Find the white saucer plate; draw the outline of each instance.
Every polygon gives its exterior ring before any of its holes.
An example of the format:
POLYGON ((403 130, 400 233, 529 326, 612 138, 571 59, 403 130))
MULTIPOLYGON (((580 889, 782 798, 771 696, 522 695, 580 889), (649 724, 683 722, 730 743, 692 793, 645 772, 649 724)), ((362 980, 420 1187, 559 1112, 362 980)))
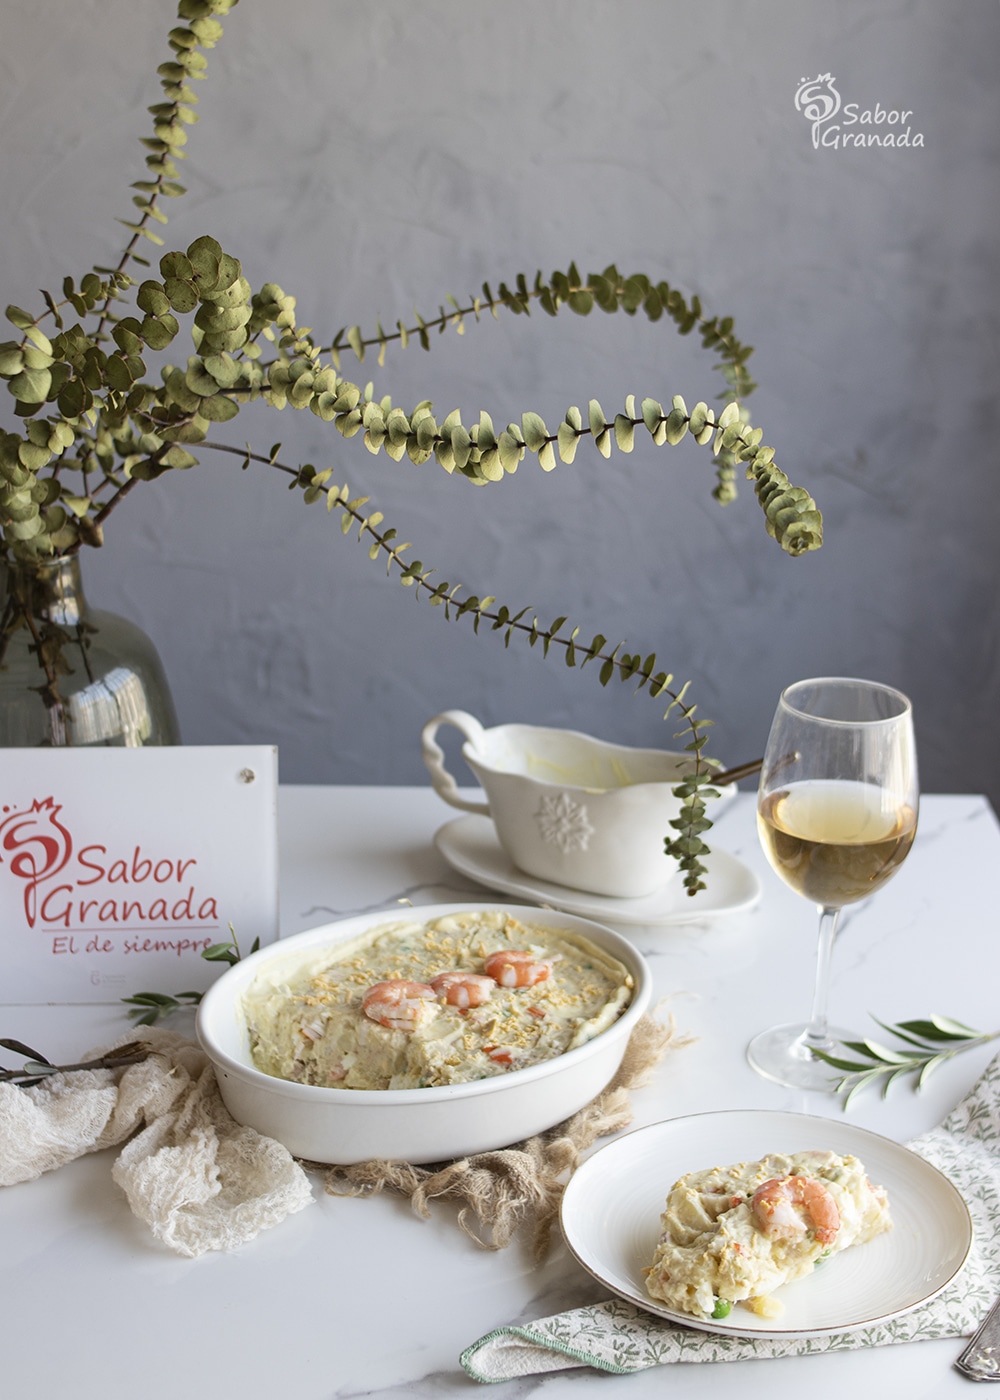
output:
POLYGON ((739 1336, 798 1337, 821 1336, 877 1325, 915 1309, 936 1296, 962 1269, 972 1243, 972 1224, 966 1204, 953 1183, 926 1160, 892 1140, 838 1120, 786 1112, 739 1110, 681 1117, 648 1126, 617 1139, 588 1159, 569 1180, 561 1207, 561 1225, 570 1250, 582 1266, 607 1288, 646 1311, 695 1329, 739 1336), (893 1230, 833 1257, 809 1276, 785 1286, 772 1295, 785 1306, 781 1318, 762 1318, 737 1305, 726 1320, 705 1321, 661 1307, 646 1294, 643 1269, 652 1262, 667 1194, 677 1178, 693 1170, 761 1158, 771 1152, 793 1152, 815 1149, 855 1155, 862 1161, 871 1180, 887 1189, 893 1230))
POLYGON ((486 816, 470 815, 449 821, 434 834, 435 845, 446 861, 456 870, 488 888, 524 897, 569 913, 617 924, 656 926, 690 923, 750 909, 760 900, 761 886, 755 874, 732 854, 715 849, 705 859, 707 888, 693 896, 688 896, 678 876, 653 894, 633 899, 616 899, 575 890, 525 874, 516 868, 501 847, 492 821, 486 816))

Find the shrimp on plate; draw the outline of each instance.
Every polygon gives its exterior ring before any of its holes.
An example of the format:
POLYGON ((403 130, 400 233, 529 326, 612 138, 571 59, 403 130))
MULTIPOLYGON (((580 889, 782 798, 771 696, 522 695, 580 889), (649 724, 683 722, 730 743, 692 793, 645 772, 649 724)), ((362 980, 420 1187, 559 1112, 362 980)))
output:
POLYGON ((810 1230, 817 1243, 832 1244, 840 1228, 840 1213, 834 1197, 818 1179, 801 1174, 794 1174, 765 1181, 754 1193, 751 1202, 751 1212, 762 1233, 769 1239, 793 1241, 803 1238, 810 1230))

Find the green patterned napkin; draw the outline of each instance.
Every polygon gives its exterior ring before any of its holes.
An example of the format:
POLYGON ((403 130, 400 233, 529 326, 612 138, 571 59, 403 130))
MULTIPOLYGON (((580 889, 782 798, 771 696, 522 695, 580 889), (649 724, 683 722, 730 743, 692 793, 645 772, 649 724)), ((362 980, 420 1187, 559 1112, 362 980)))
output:
POLYGON ((523 1376, 583 1366, 621 1375, 668 1363, 736 1360, 846 1350, 936 1338, 971 1335, 1000 1290, 1000 1055, 993 1060, 973 1090, 942 1125, 908 1145, 948 1176, 964 1196, 973 1219, 974 1241, 966 1268, 936 1299, 909 1314, 879 1326, 846 1333, 792 1340, 735 1337, 680 1327, 621 1300, 611 1300, 537 1320, 526 1325, 501 1327, 473 1344, 461 1355, 462 1366, 478 1382, 499 1382, 523 1376))

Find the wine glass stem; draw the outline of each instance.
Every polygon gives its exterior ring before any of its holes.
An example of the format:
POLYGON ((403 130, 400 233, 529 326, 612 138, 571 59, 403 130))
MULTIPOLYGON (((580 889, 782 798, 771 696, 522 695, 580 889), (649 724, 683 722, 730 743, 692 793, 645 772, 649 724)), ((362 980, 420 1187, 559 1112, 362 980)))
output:
POLYGON ((833 1048, 828 1032, 827 1008, 832 955, 840 907, 821 906, 820 910, 819 927, 819 940, 814 998, 810 1021, 805 1034, 806 1046, 829 1051, 833 1048))

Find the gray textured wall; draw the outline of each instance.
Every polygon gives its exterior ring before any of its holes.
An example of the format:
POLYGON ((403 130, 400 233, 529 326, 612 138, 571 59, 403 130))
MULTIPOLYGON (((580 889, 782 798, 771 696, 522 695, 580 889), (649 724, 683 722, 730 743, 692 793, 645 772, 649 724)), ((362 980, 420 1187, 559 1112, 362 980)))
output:
MULTIPOLYGON (((821 553, 792 561, 767 538, 751 491, 725 510, 712 502, 710 456, 692 444, 603 459, 588 445, 548 476, 530 458, 504 483, 479 490, 438 468, 373 457, 307 412, 249 410, 220 434, 325 466, 372 499, 439 577, 622 640, 690 681, 703 713, 717 721, 713 751, 731 763, 759 754, 779 688, 804 674, 867 674, 900 685, 914 697, 925 788, 1000 790, 997 702, 996 332, 1000 9, 992 0, 495 0, 300 0, 292 6, 242 0, 210 62, 182 176, 191 194, 169 207, 168 248, 208 231, 240 258, 253 285, 274 279, 298 297, 299 320, 327 338, 342 324, 386 325, 522 271, 616 263, 696 292, 755 346, 753 415, 790 477, 812 491, 825 512, 827 541, 821 553), (792 99, 800 79, 831 70, 845 102, 911 109, 923 149, 816 149, 792 99)), ((461 705, 489 724, 514 719, 570 725, 629 743, 669 743, 658 703, 515 643, 509 648, 416 602, 316 507, 307 509, 267 472, 206 454, 204 465, 140 489, 109 524, 106 548, 85 558, 91 601, 130 615, 152 634, 166 662, 188 742, 278 742, 284 781, 423 782, 418 729, 436 709, 461 705)), ((5 301, 36 306, 37 290, 116 256, 141 149, 174 8, 162 0, 5 0, 0 20, 3 194, 0 235, 5 301)), ((719 391, 710 356, 663 324, 568 314, 492 321, 360 370, 406 409, 424 397, 472 422, 484 406, 499 425, 533 407, 551 423, 594 395, 613 413, 627 394, 711 399, 719 391)))

